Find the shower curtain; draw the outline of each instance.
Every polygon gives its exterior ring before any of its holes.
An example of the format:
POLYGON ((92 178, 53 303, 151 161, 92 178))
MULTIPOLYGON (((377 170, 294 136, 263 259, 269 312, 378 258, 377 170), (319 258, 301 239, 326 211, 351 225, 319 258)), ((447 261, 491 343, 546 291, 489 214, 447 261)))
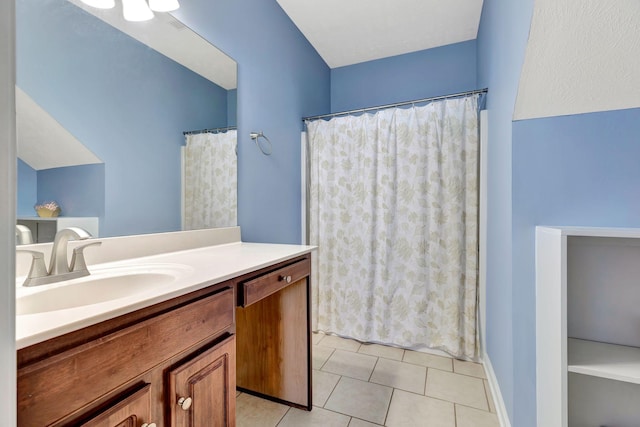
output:
POLYGON ((315 329, 367 342, 390 344, 408 348, 427 347, 443 350, 457 357, 472 358, 477 357, 476 301, 478 257, 478 147, 479 141, 478 95, 446 100, 419 107, 385 109, 376 113, 307 122, 309 182, 309 243, 319 247, 312 283, 313 321, 315 329))
POLYGON ((237 157, 236 152, 237 130, 230 130, 223 133, 210 133, 190 134, 186 135, 186 146, 184 152, 184 229, 188 230, 219 227, 237 226, 237 157))

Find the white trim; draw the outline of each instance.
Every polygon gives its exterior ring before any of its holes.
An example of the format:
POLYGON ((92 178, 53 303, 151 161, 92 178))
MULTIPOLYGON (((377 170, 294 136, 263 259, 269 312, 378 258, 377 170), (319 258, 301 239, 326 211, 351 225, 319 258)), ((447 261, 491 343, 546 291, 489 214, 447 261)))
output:
POLYGON ((506 408, 500 389, 499 385, 488 354, 483 353, 483 362, 490 390, 496 410, 497 416, 501 427, 511 427, 511 425, 506 408))
POLYGON ((307 183, 306 168, 307 161, 306 156, 307 156, 306 149, 306 132, 302 130, 301 135, 301 244, 306 245, 307 243, 307 227, 306 223, 307 219, 307 210, 306 201, 307 203, 306 187, 307 183))
POLYGON ((181 202, 180 200, 181 206, 181 230, 185 231, 185 189, 186 185, 185 168, 185 146, 181 146, 180 149, 181 174, 181 202))
POLYGON ((0 297, 0 391, 3 397, 0 401, 0 426, 17 426, 16 410, 17 406, 16 391, 16 356, 15 333, 15 285, 15 267, 16 193, 17 188, 15 114, 15 0, 0 1, 0 201, 0 259, 0 297))
POLYGON ((487 254, 487 195, 488 191, 487 180, 488 138, 488 111, 483 109, 480 113, 480 146, 479 197, 479 256, 478 260, 479 264, 478 289, 479 295, 478 322, 480 330, 480 352, 482 355, 486 348, 486 276, 487 254))

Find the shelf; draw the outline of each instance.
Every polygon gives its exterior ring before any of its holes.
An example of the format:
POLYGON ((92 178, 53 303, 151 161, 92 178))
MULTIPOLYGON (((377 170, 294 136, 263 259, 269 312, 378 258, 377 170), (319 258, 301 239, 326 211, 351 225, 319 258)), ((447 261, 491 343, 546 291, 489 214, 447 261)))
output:
POLYGON ((581 374, 609 379, 631 383, 640 384, 640 348, 616 345, 598 342, 569 338, 568 343, 568 371, 581 374))

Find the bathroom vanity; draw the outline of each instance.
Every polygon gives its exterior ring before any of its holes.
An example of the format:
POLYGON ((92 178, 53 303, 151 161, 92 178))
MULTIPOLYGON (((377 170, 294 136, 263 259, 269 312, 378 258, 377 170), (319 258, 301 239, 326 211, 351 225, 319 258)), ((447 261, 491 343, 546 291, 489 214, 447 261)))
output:
MULTIPOLYGON (((156 266, 173 264, 185 266, 174 282, 133 295, 99 302, 90 306, 67 304, 66 310, 21 309, 21 297, 25 302, 40 290, 29 289, 18 295, 17 340, 18 347, 18 424, 26 426, 62 425, 155 427, 168 426, 235 426, 235 388, 304 409, 311 409, 311 370, 309 301, 312 246, 276 245, 233 242, 105 263, 96 267, 96 280, 100 280, 101 271, 137 266, 143 271, 152 271, 156 266)), ((103 246, 114 246, 110 239, 103 239, 103 246)), ((63 283, 43 291, 70 285, 63 283)), ((92 281, 79 284, 92 287, 92 281)))

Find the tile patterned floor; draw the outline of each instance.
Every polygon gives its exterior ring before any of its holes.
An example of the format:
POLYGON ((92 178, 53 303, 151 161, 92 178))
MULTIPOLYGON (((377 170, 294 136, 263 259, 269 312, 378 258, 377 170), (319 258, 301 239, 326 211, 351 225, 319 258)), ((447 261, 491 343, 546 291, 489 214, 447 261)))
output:
POLYGON ((243 393, 237 396, 237 427, 373 427, 377 426, 400 427, 500 427, 482 365, 429 354, 372 344, 365 344, 328 335, 313 334, 313 386, 314 408, 309 412, 268 401, 243 393))

